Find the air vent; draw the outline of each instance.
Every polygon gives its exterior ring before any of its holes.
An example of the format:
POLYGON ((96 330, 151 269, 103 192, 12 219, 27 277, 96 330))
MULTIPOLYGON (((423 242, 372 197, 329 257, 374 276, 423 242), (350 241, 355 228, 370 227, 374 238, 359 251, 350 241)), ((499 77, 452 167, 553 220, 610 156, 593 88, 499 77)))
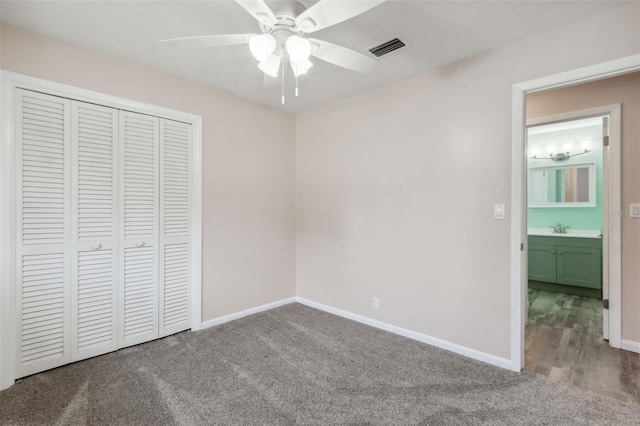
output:
POLYGON ((403 41, 398 38, 393 39, 376 46, 369 49, 370 53, 371 53, 377 57, 380 57, 390 53, 403 47, 406 45, 403 41))

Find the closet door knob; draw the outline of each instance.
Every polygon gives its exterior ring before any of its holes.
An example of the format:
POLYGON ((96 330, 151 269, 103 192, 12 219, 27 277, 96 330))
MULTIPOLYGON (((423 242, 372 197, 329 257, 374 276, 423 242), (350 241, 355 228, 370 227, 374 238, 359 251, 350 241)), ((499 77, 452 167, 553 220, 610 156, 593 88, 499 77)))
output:
POLYGON ((146 244, 145 243, 144 241, 140 241, 135 245, 138 247, 142 247, 146 244))
POLYGON ((554 254, 555 254, 555 251, 552 251, 549 253, 554 254))
POLYGON ((100 243, 96 243, 91 245, 92 249, 96 250, 101 248, 102 246, 102 244, 100 243))

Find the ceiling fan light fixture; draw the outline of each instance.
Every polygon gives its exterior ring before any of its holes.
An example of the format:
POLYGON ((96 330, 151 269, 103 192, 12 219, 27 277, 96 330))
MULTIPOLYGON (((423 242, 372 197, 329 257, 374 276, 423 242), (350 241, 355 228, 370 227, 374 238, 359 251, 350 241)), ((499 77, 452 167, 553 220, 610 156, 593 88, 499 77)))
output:
POLYGON ((306 73, 313 65, 313 63, 307 59, 306 61, 299 63, 294 63, 294 62, 290 60, 290 64, 296 78, 306 73))
POLYGON ((250 39, 249 44, 250 50, 253 56, 260 62, 267 60, 272 55, 276 48, 276 41, 274 37, 270 34, 263 34, 261 35, 255 36, 250 39))
POLYGON ((278 76, 278 72, 280 67, 281 59, 278 55, 271 55, 270 57, 263 61, 258 64, 258 68, 266 74, 274 78, 278 76))
POLYGON ((308 60, 311 53, 311 45, 308 40, 298 36, 293 35, 288 37, 286 41, 286 48, 290 58, 291 62, 298 64, 303 63, 308 60))

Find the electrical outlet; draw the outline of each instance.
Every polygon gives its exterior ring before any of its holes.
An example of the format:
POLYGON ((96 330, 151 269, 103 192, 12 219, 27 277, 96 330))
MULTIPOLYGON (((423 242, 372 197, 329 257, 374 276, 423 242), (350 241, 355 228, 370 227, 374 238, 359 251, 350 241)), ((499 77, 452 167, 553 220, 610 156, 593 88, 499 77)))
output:
POLYGON ((640 218, 640 204, 635 203, 631 203, 633 204, 630 204, 630 212, 629 216, 632 218, 640 218))
POLYGON ((372 306, 374 310, 378 310, 380 307, 380 299, 377 297, 373 297, 373 299, 372 306))

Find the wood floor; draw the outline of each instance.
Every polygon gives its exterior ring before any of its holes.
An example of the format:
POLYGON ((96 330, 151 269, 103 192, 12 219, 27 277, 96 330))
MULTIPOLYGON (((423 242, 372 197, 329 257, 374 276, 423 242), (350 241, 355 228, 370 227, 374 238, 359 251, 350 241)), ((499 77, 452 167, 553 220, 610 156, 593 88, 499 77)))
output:
POLYGON ((529 289, 528 323, 525 333, 525 370, 547 376, 551 379, 569 383, 602 394, 629 402, 634 401, 640 403, 640 354, 612 348, 602 338, 602 300, 565 294, 529 289))

